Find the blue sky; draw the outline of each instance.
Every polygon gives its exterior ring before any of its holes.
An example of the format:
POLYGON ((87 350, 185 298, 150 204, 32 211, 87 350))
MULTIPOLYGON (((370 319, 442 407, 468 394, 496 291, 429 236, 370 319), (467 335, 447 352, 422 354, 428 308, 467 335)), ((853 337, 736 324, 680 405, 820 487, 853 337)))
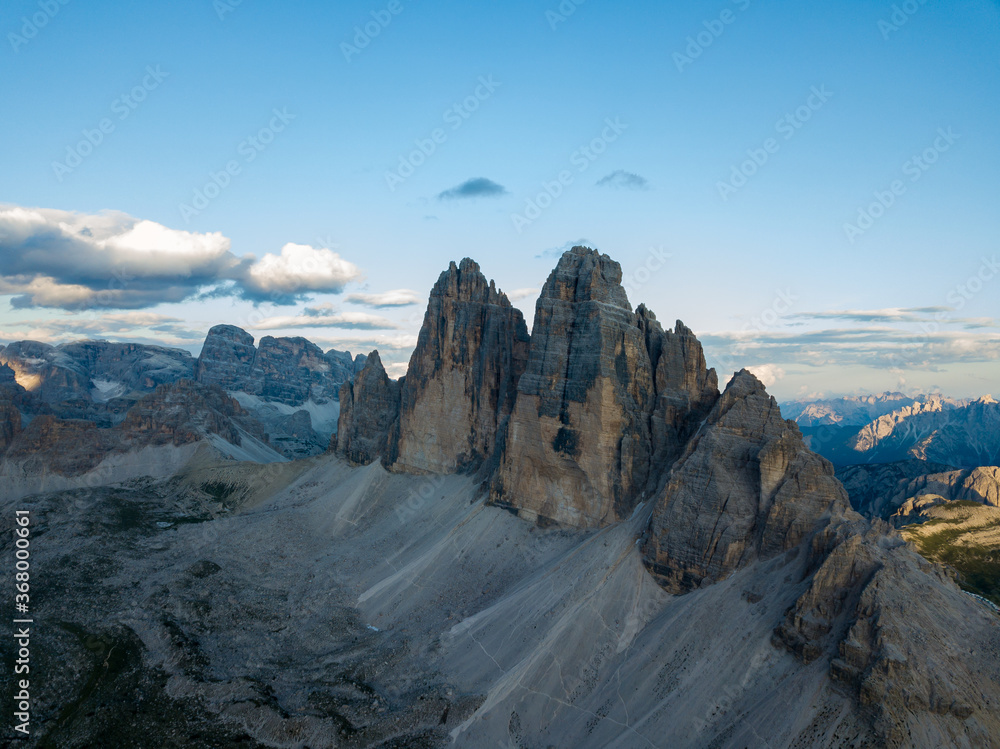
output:
POLYGON ((0 341, 92 337, 160 341, 197 350, 206 328, 221 321, 241 325, 256 335, 302 334, 325 346, 361 352, 377 345, 398 376, 405 367, 429 288, 448 261, 473 256, 531 319, 537 292, 562 249, 583 240, 621 262, 633 304, 645 301, 665 323, 680 318, 698 333, 723 379, 743 365, 755 367, 781 399, 899 388, 970 396, 1000 389, 1000 246, 1000 7, 997 2, 843 2, 791 5, 749 0, 687 3, 517 2, 482 4, 412 0, 339 3, 187 0, 163 4, 10 1, 0 17, 0 321, 0 341), (365 44, 355 27, 379 32, 365 44), (78 148, 88 132, 98 146, 78 148))

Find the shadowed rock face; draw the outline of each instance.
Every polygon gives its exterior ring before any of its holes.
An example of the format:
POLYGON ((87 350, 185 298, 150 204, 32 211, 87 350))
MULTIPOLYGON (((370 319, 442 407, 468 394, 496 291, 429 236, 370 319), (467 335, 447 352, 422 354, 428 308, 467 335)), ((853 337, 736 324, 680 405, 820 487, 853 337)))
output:
POLYGON ((12 402, 4 400, 0 400, 0 456, 4 452, 21 432, 22 418, 20 412, 12 402))
POLYGON ((528 363, 519 383, 516 405, 509 424, 505 452, 490 496, 494 503, 515 508, 527 518, 543 517, 563 524, 580 527, 600 526, 628 514, 648 477, 651 455, 650 429, 647 416, 654 406, 653 373, 644 337, 622 287, 620 264, 592 250, 577 246, 563 256, 545 284, 537 303, 528 363))
POLYGON ((336 399, 341 384, 354 376, 355 369, 349 352, 329 351, 325 355, 319 347, 303 337, 263 337, 255 349, 253 336, 240 328, 230 325, 218 325, 209 330, 197 366, 197 378, 199 382, 216 385, 228 391, 242 391, 269 401, 295 406, 310 400, 321 403, 336 399))
POLYGON ((54 404, 70 401, 103 402, 109 398, 136 392, 150 392, 162 384, 192 377, 195 363, 189 352, 160 346, 102 341, 83 341, 52 346, 34 341, 19 341, 0 350, 0 363, 5 363, 16 372, 18 380, 41 401, 54 404))
POLYGON ((847 494, 834 476, 831 463, 805 449, 797 425, 783 419, 776 402, 752 374, 744 370, 737 373, 672 471, 666 487, 655 502, 649 536, 644 548, 646 564, 666 589, 676 594, 724 577, 755 560, 771 557, 798 545, 825 526, 832 517, 841 517, 850 509, 847 494))
POLYGON ((336 442, 336 450, 353 463, 366 465, 381 457, 388 463, 395 458, 395 441, 398 437, 401 383, 389 380, 376 349, 369 355, 363 368, 353 382, 345 382, 340 389, 340 411, 337 434, 333 438, 336 442))
POLYGON ((719 397, 717 376, 714 369, 708 369, 701 345, 691 330, 678 320, 673 331, 663 331, 654 314, 641 304, 636 311, 639 327, 643 332, 653 371, 656 400, 650 420, 652 451, 651 492, 658 488, 657 481, 677 458, 688 440, 719 397))
POLYGON ((217 435, 233 445, 241 445, 241 434, 263 437, 235 400, 217 387, 203 385, 190 380, 180 380, 175 383, 160 385, 156 390, 137 401, 128 411, 121 423, 111 428, 99 428, 91 421, 75 419, 61 419, 49 414, 36 416, 25 429, 15 433, 4 457, 12 463, 28 462, 29 467, 50 470, 65 476, 79 475, 92 469, 111 453, 124 453, 141 447, 168 445, 178 446, 202 440, 208 435, 217 435))
POLYGON ((229 390, 242 389, 249 384, 251 370, 256 354, 253 336, 240 328, 230 325, 216 325, 209 330, 198 361, 197 370, 197 378, 199 382, 215 385, 229 390))
POLYGON ((598 527, 630 515, 643 492, 654 488, 682 447, 694 415, 707 409, 718 395, 714 371, 707 370, 701 347, 688 329, 678 322, 674 332, 664 331, 650 311, 642 307, 634 314, 621 283, 621 267, 607 256, 582 246, 565 253, 541 292, 537 305, 527 368, 519 383, 517 399, 508 427, 503 458, 491 489, 491 502, 517 510, 526 518, 541 518, 576 527, 598 527))
POLYGON ((522 314, 486 279, 475 262, 467 258, 442 273, 431 292, 425 318, 407 372, 401 395, 398 456, 392 469, 400 471, 448 473, 478 467, 494 450, 499 425, 506 421, 513 407, 517 384, 526 365, 529 338, 522 314))
POLYGON ((320 402, 335 398, 342 381, 335 381, 330 377, 331 366, 318 346, 302 337, 280 338, 266 336, 259 342, 259 348, 252 372, 253 381, 259 384, 257 394, 266 399, 290 405, 299 405, 310 399, 320 402))

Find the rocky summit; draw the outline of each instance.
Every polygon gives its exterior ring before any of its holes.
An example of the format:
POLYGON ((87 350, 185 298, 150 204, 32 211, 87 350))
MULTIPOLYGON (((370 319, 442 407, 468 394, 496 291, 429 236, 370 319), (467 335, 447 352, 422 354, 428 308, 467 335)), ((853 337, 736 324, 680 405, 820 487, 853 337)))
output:
POLYGON ((527 359, 528 335, 523 317, 481 272, 478 264, 467 258, 443 272, 431 291, 424 321, 402 385, 398 438, 392 470, 445 473, 476 468, 494 452, 499 428, 507 423, 527 359))
POLYGON ((644 551, 648 566, 668 591, 681 593, 726 576, 757 559, 771 557, 798 546, 850 511, 849 497, 835 477, 832 464, 805 449, 797 424, 783 419, 777 404, 754 375, 744 370, 735 375, 677 463, 663 492, 655 498, 650 530, 644 551))
MULTIPOLYGON (((530 336, 521 314, 470 258, 449 265, 435 283, 405 377, 389 378, 378 350, 365 357, 321 350, 303 338, 254 338, 233 325, 212 328, 198 361, 139 351, 146 374, 128 381, 96 351, 15 344, 0 367, 0 476, 5 517, 16 507, 33 513, 32 559, 59 595, 39 596, 37 651, 47 679, 34 707, 48 746, 123 745, 139 730, 145 746, 338 747, 963 747, 1000 747, 1000 587, 996 586, 997 468, 931 461, 937 454, 990 455, 995 402, 937 405, 915 400, 867 433, 898 462, 852 469, 839 482, 832 463, 809 449, 802 432, 749 370, 735 372, 720 386, 694 333, 679 321, 665 329, 646 305, 631 308, 618 263, 591 248, 575 247, 561 257, 538 297, 530 336), (105 422, 70 417, 98 390, 96 372, 134 389, 102 405, 105 422), (192 375, 146 389, 175 368, 169 362, 189 362, 192 375), (930 430, 917 439, 900 433, 910 417, 930 430)), ((888 396, 853 410, 887 409, 888 396)), ((2 535, 0 553, 13 553, 12 534, 2 535)), ((14 643, 0 639, 0 655, 12 659, 14 643)), ((0 700, 13 699, 12 684, 2 682, 0 700)))
POLYGON ((648 309, 633 312, 621 283, 621 266, 606 255, 578 246, 564 255, 548 279, 537 302, 527 365, 518 385, 516 404, 507 429, 500 467, 491 488, 491 501, 531 519, 541 518, 576 527, 597 527, 628 517, 641 495, 655 484, 679 450, 688 426, 717 396, 715 372, 706 369, 700 345, 679 321, 674 332, 664 332, 648 309))

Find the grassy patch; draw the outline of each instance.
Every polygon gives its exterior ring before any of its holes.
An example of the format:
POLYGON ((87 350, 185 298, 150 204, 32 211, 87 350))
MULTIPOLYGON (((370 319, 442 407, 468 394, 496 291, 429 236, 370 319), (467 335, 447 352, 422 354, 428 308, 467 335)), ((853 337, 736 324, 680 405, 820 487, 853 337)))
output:
POLYGON ((1000 526, 1000 521, 969 527, 954 527, 927 534, 919 532, 942 524, 956 525, 961 521, 953 520, 934 519, 918 526, 913 526, 904 532, 904 537, 915 545, 920 554, 929 560, 949 566, 956 571, 959 583, 963 589, 980 595, 1000 605, 1000 548, 971 542, 959 543, 965 537, 1000 526))

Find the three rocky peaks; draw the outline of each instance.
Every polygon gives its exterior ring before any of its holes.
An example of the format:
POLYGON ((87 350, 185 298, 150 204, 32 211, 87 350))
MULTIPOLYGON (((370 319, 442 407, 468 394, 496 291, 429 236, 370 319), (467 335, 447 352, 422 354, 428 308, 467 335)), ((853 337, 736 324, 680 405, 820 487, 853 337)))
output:
POLYGON ((379 459, 390 472, 443 473, 479 470, 492 503, 540 523, 595 529, 630 517, 640 503, 652 503, 651 527, 643 549, 648 566, 666 588, 678 593, 719 578, 757 558, 793 548, 850 507, 829 463, 805 449, 797 425, 782 419, 776 402, 750 372, 740 371, 720 396, 716 372, 708 369, 700 342, 680 321, 666 331, 643 304, 633 312, 621 283, 621 267, 609 257, 582 246, 565 252, 540 293, 530 337, 521 314, 469 258, 450 266, 436 282, 406 377, 390 381, 375 351, 355 380, 342 385, 336 449, 354 463, 367 464, 379 459))

